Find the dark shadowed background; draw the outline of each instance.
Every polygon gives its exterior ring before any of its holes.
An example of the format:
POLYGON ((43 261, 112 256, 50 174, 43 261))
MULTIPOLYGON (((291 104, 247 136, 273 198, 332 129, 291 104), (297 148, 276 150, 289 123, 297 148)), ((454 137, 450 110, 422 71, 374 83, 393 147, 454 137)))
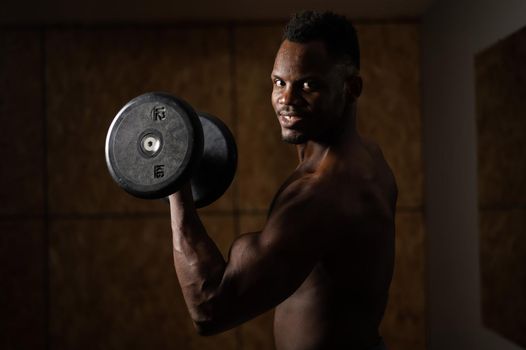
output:
MULTIPOLYGON (((474 300, 479 308, 478 267, 471 271, 474 251, 445 251, 443 247, 454 243, 455 215, 449 215, 443 199, 458 197, 458 179, 435 178, 448 167, 435 140, 439 136, 433 127, 448 117, 434 115, 435 106, 442 106, 447 91, 429 96, 437 82, 448 77, 435 75, 440 64, 435 55, 458 33, 443 31, 443 20, 459 9, 450 1, 397 1, 333 1, 323 5, 291 2, 262 5, 205 2, 173 3, 163 0, 146 4, 121 0, 109 3, 95 2, 79 4, 57 1, 36 4, 8 3, 0 16, 0 114, 3 126, 0 151, 5 162, 1 170, 0 249, 0 349, 273 349, 272 311, 217 337, 197 337, 187 313, 173 267, 168 207, 159 201, 139 200, 121 191, 108 174, 104 158, 104 139, 113 116, 128 100, 146 91, 165 91, 188 100, 196 109, 219 116, 233 131, 239 150, 238 170, 232 186, 219 201, 199 211, 203 222, 224 255, 237 234, 262 229, 271 197, 296 164, 294 148, 282 142, 270 101, 270 73, 287 14, 304 7, 335 10, 355 19, 361 46, 364 92, 358 103, 359 130, 379 143, 398 180, 396 267, 388 307, 381 329, 391 350, 455 349, 458 338, 488 350, 482 339, 479 310, 465 322, 447 322, 451 314, 471 315, 473 307, 451 290, 476 289, 474 300), (460 265, 476 275, 475 281, 447 280, 460 265), (431 247, 426 232, 435 232, 435 244, 431 247), (431 188, 425 170, 433 169, 431 188)), ((448 148, 476 147, 474 138, 452 137, 448 148)), ((507 35, 526 20, 519 15, 513 23, 489 37, 507 35)), ((501 7, 503 17, 523 6, 512 1, 501 7)), ((502 339, 491 339, 501 349, 518 349, 502 339)), ((469 242, 477 242, 477 223, 469 227, 469 242)), ((463 174, 463 167, 472 164, 459 157, 456 169, 463 174)), ((493 11, 489 5, 479 11, 479 19, 493 11)), ((459 10, 470 13, 472 0, 459 10)), ((460 196, 469 200, 477 195, 474 191, 460 196)), ((472 218, 471 206, 460 216, 472 218)), ((449 21, 463 29, 460 18, 449 21)), ((456 48, 449 59, 454 63, 456 48)))

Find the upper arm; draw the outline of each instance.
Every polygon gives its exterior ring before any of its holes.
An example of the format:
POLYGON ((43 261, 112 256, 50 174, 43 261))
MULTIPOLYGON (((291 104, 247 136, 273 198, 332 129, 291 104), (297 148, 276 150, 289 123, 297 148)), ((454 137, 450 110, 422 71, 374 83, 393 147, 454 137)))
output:
POLYGON ((210 300, 213 320, 224 328, 229 328, 247 320, 275 306, 292 294, 301 284, 309 274, 322 255, 328 238, 324 233, 326 226, 323 222, 327 216, 322 213, 327 208, 309 189, 293 187, 287 190, 277 199, 273 210, 262 232, 242 235, 233 243, 222 281, 210 300))

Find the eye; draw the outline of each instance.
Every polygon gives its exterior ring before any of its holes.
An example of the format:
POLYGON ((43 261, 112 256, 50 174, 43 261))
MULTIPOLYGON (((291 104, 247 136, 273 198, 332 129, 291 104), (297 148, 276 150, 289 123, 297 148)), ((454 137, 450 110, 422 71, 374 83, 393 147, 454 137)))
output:
POLYGON ((306 91, 314 91, 319 89, 320 85, 316 81, 312 80, 308 80, 303 82, 303 89, 306 91))
POLYGON ((285 86, 285 82, 283 80, 279 79, 274 79, 273 81, 275 86, 279 87, 283 87, 285 86))

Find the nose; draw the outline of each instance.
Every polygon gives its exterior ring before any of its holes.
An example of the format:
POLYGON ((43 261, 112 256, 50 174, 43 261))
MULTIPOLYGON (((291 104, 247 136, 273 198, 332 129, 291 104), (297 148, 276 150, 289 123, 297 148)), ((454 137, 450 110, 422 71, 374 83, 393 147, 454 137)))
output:
POLYGON ((290 85, 283 89, 282 89, 280 94, 278 98, 278 103, 282 105, 298 105, 300 102, 300 97, 298 93, 294 87, 290 85))

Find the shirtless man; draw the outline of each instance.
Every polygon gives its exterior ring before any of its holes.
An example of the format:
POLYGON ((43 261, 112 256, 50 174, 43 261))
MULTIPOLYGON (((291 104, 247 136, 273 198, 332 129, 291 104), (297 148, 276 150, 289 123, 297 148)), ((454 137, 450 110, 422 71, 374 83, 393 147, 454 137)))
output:
POLYGON ((275 307, 274 333, 277 350, 346 349, 386 349, 377 330, 385 309, 393 269, 394 251, 394 217, 397 192, 395 180, 378 146, 360 137, 355 128, 357 98, 361 94, 362 83, 358 74, 359 64, 358 44, 354 28, 344 17, 329 13, 303 12, 292 17, 285 30, 283 41, 277 53, 271 79, 273 84, 272 101, 280 125, 283 141, 296 144, 299 160, 298 166, 278 191, 271 206, 267 222, 262 232, 243 234, 233 242, 227 262, 207 234, 194 208, 189 185, 170 197, 171 217, 175 268, 189 312, 199 334, 208 335, 229 329, 275 307))

